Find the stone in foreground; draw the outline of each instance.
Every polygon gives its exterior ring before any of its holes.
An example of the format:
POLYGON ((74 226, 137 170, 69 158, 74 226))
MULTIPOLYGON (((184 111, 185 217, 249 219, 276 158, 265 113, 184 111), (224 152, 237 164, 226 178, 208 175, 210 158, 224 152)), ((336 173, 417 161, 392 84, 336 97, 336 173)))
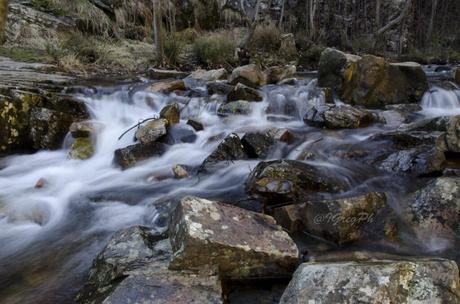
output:
POLYGON ((171 243, 174 253, 169 269, 190 270, 201 270, 205 269, 218 270, 222 277, 237 279, 251 278, 263 276, 269 276, 280 277, 289 276, 296 267, 298 260, 298 250, 294 242, 282 228, 276 224, 275 220, 269 216, 249 211, 236 207, 194 197, 187 197, 182 199, 173 216, 169 229, 171 243))
POLYGON ((460 296, 458 268, 455 262, 443 259, 432 259, 415 258, 406 260, 383 260, 359 262, 316 262, 302 264, 295 273, 292 280, 282 296, 280 304, 295 304, 306 303, 325 304, 348 303, 412 303, 460 303, 460 296))
POLYGON ((142 144, 146 144, 157 141, 159 139, 163 136, 167 134, 167 127, 169 123, 167 119, 162 118, 160 119, 156 119, 149 122, 145 125, 140 127, 135 134, 136 139, 140 141, 142 144))

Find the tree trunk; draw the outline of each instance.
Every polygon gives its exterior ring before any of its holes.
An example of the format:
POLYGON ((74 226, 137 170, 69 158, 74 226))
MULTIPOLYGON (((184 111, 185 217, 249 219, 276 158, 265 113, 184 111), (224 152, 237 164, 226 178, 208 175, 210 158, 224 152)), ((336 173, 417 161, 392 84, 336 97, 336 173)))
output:
POLYGON ((248 32, 243 40, 240 45, 239 48, 244 50, 250 42, 251 41, 258 22, 259 11, 261 2, 261 0, 258 0, 256 4, 254 16, 252 22, 251 22, 249 27, 248 32))
POLYGON ((283 20, 283 19, 285 12, 285 4, 286 0, 283 0, 282 5, 281 13, 279 21, 279 29, 282 30, 283 20))
POLYGON ((432 7, 430 19, 429 25, 427 33, 427 41, 429 42, 430 38, 431 39, 433 32, 434 23, 434 19, 435 17, 438 4, 438 0, 432 0, 432 7))
POLYGON ((0 0, 0 44, 3 44, 5 41, 6 40, 5 29, 7 19, 8 9, 8 0, 0 0))
POLYGON ((153 0, 153 6, 154 16, 153 14, 154 20, 154 25, 153 23, 154 30, 154 34, 155 46, 158 60, 161 65, 164 63, 164 49, 163 40, 162 21, 161 4, 161 0, 153 0))
POLYGON ((376 29, 378 30, 380 27, 381 22, 380 21, 380 12, 381 4, 381 0, 377 0, 376 3, 376 10, 375 14, 376 13, 375 17, 376 29))
POLYGON ((389 30, 395 26, 399 25, 402 22, 409 12, 412 4, 412 0, 406 0, 405 4, 399 16, 392 20, 387 24, 381 28, 376 32, 377 37, 382 35, 389 30))

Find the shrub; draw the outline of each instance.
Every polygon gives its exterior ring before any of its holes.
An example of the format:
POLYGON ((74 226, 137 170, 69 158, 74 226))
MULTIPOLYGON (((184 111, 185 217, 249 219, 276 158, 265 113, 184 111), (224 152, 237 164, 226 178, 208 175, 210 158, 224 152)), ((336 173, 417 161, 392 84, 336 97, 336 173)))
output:
POLYGON ((179 35, 170 34, 165 37, 164 44, 164 55, 166 63, 168 66, 172 66, 176 67, 179 65, 180 59, 181 54, 184 46, 184 42, 177 36, 179 35))
POLYGON ((225 32, 216 32, 197 38, 193 47, 193 51, 198 62, 208 68, 216 68, 224 66, 233 66, 235 63, 235 58, 234 54, 237 44, 232 34, 225 32))
POLYGON ((277 26, 272 22, 265 24, 257 25, 254 31, 252 38, 250 42, 250 46, 252 49, 264 51, 271 51, 278 50, 280 46, 281 40, 281 33, 277 26))
POLYGON ((83 65, 76 54, 72 53, 65 55, 58 60, 58 64, 61 69, 67 72, 71 73, 84 71, 83 65))

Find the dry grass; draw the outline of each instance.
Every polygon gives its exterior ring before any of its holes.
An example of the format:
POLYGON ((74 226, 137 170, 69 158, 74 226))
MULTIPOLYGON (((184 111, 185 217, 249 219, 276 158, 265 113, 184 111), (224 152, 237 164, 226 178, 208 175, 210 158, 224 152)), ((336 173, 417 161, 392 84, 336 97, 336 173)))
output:
POLYGON ((281 40, 281 33, 278 27, 272 22, 271 23, 258 25, 254 31, 253 37, 250 42, 250 48, 261 51, 271 51, 278 50, 280 46, 281 40))
POLYGON ((236 64, 235 54, 235 50, 237 46, 237 39, 233 32, 225 31, 220 31, 207 34, 197 38, 194 44, 194 53, 199 63, 207 68, 215 68, 233 66, 236 64))
POLYGON ((83 65, 78 57, 78 55, 73 53, 68 53, 70 54, 65 55, 58 60, 58 66, 64 71, 68 73, 82 72, 85 73, 85 69, 83 65))

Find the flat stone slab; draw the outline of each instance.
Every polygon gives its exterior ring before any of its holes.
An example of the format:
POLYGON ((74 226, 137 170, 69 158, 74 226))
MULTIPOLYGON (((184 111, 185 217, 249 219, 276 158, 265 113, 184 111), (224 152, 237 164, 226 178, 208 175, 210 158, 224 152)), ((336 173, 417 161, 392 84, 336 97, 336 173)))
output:
POLYGON ((221 276, 236 279, 265 276, 289 276, 298 263, 298 250, 294 242, 284 230, 278 225, 272 217, 216 202, 194 197, 187 197, 182 199, 173 217, 170 227, 170 239, 174 254, 169 269, 192 270, 216 269, 221 276))
POLYGON ((317 262, 305 263, 299 266, 281 299, 280 304, 295 304, 306 303, 325 304, 350 303, 460 303, 459 275, 457 266, 454 261, 439 259, 408 258, 407 260, 392 260, 345 262, 317 262))

